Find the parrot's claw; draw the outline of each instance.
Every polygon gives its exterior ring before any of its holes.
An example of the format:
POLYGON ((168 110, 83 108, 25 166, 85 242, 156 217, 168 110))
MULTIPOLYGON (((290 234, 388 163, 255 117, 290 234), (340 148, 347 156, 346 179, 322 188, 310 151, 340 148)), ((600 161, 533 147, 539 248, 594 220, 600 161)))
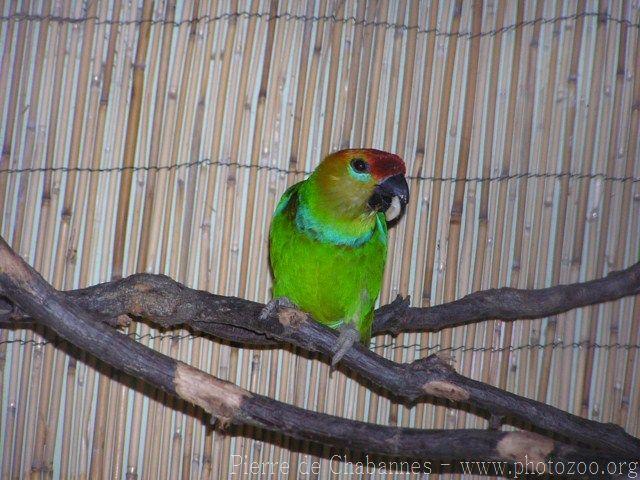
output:
POLYGON ((279 297, 275 298, 268 302, 259 315, 260 321, 265 321, 269 319, 269 317, 281 308, 298 308, 289 298, 285 297, 279 297))
POLYGON ((331 363, 331 367, 334 368, 352 346, 360 340, 360 332, 351 324, 343 324, 339 329, 340 333, 335 346, 333 349, 333 355, 331 363))

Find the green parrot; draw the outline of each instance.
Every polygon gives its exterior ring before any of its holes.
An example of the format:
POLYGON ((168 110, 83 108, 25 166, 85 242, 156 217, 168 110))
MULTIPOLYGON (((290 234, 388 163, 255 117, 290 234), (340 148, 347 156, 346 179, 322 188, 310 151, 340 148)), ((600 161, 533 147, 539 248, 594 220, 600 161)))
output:
POLYGON ((408 201, 409 193, 405 176, 406 168, 402 159, 396 155, 375 149, 348 149, 332 153, 324 159, 307 179, 288 188, 279 201, 272 220, 270 232, 270 261, 274 278, 273 299, 262 313, 268 317, 276 307, 294 306, 308 313, 318 322, 341 331, 332 360, 334 366, 357 340, 367 342, 370 338, 375 303, 380 293, 387 253, 387 223, 398 219, 408 201))

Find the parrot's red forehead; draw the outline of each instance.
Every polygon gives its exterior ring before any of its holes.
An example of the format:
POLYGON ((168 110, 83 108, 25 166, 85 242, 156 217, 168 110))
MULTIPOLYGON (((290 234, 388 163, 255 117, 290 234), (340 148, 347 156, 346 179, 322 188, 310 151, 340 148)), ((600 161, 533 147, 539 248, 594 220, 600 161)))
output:
POLYGON ((377 179, 384 179, 394 175, 401 174, 406 175, 406 167, 404 162, 398 155, 375 149, 347 149, 335 153, 350 159, 361 158, 369 164, 371 175, 377 179))

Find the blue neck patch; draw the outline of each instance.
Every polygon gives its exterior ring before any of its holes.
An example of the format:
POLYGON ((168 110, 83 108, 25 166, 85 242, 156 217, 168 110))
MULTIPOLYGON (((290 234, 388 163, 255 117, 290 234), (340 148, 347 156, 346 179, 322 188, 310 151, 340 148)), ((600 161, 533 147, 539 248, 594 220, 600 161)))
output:
POLYGON ((306 205, 299 203, 296 214, 295 221, 297 228, 312 238, 319 241, 339 245, 343 245, 353 247, 358 247, 369 241, 372 237, 375 230, 375 227, 361 236, 355 237, 340 231, 325 224, 321 224, 312 214, 306 205))

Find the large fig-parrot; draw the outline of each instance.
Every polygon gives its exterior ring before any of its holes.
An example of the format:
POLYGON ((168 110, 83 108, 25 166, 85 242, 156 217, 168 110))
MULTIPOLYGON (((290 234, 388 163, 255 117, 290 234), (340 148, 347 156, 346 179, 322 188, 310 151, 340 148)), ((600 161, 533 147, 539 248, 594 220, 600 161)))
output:
POLYGON ((294 306, 308 313, 318 322, 341 331, 333 353, 332 362, 334 366, 357 340, 367 342, 370 338, 375 303, 380 293, 387 254, 387 223, 399 217, 408 201, 409 193, 405 175, 406 169, 403 160, 397 155, 374 149, 348 149, 329 154, 317 167, 307 179, 295 184, 286 190, 276 208, 270 228, 270 261, 274 278, 273 299, 262 313, 268 317, 276 307, 294 306))

